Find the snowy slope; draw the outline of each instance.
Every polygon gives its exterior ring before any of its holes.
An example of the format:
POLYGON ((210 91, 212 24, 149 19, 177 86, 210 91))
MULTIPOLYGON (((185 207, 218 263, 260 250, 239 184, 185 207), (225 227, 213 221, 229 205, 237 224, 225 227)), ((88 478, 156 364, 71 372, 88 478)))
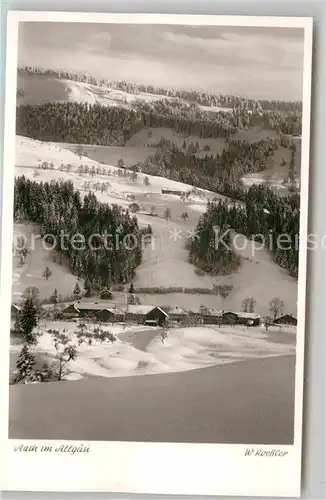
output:
MULTIPOLYGON (((191 186, 159 177, 149 176, 149 185, 144 184, 144 174, 138 174, 137 180, 133 182, 131 178, 116 175, 119 169, 113 166, 100 164, 85 157, 80 158, 72 152, 55 145, 21 137, 16 138, 16 175, 24 175, 38 182, 55 179, 71 180, 82 195, 93 189, 96 182, 107 183, 108 187, 107 192, 95 191, 97 198, 102 202, 118 204, 126 208, 130 205, 132 198, 140 207, 140 211, 136 214, 140 225, 152 225, 154 237, 154 245, 145 246, 143 254, 143 262, 137 269, 134 285, 138 288, 151 287, 163 287, 212 288, 214 284, 234 286, 226 300, 214 295, 166 294, 162 297, 149 294, 142 298, 143 303, 178 306, 188 308, 198 307, 202 304, 210 308, 240 310, 242 301, 245 297, 253 296, 257 302, 256 309, 261 315, 268 314, 269 302, 276 295, 285 302, 285 313, 297 314, 297 283, 285 270, 276 265, 270 255, 262 248, 251 254, 251 242, 242 237, 239 252, 243 259, 239 271, 230 275, 213 277, 209 275, 199 276, 194 266, 188 262, 188 254, 186 244, 190 234, 196 228, 200 214, 206 211, 207 200, 218 195, 199 189, 197 195, 184 203, 179 196, 161 194, 163 188, 185 191, 191 190, 191 186), (92 177, 88 174, 81 174, 78 170, 80 164, 102 168, 101 173, 92 177), (37 168, 45 161, 53 162, 54 170, 45 170, 37 168), (70 172, 60 171, 60 163, 72 165, 70 172), (171 217, 168 222, 164 217, 165 208, 170 208, 171 217), (181 216, 185 210, 188 214, 188 220, 184 221, 181 216), (155 216, 149 214, 154 208, 155 216), (85 182, 90 184, 85 188, 85 182)), ((71 280, 60 280, 59 286, 67 288, 57 290, 63 295, 71 293, 71 280)), ((43 292, 47 298, 53 290, 54 274, 48 286, 53 288, 43 292)), ((24 281, 19 286, 16 282, 16 293, 24 289, 24 281)), ((36 255, 35 267, 41 257, 36 255)))

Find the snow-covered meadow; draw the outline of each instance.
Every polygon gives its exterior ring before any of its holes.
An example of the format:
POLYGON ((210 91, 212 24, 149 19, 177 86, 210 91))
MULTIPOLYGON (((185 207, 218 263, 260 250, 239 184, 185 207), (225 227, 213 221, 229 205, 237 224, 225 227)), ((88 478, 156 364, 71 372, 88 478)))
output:
MULTIPOLYGON (((167 336, 162 343, 160 328, 118 324, 109 325, 105 328, 117 337, 116 343, 94 341, 89 346, 86 342, 78 346, 78 339, 76 335, 77 324, 73 322, 48 322, 38 325, 38 344, 34 349, 34 354, 48 364, 54 361, 55 351, 52 337, 48 330, 57 329, 61 331, 65 330, 71 341, 77 347, 78 355, 76 360, 70 362, 68 368, 69 372, 64 378, 68 380, 75 380, 86 377, 98 376, 103 377, 114 377, 133 376, 158 373, 177 372, 265 357, 294 354, 296 338, 294 327, 275 328, 270 327, 267 333, 263 327, 249 328, 239 326, 175 328, 169 328, 167 336)), ((19 344, 11 346, 12 366, 21 348, 19 344)), ((95 325, 90 324, 88 327, 91 332, 95 325)))

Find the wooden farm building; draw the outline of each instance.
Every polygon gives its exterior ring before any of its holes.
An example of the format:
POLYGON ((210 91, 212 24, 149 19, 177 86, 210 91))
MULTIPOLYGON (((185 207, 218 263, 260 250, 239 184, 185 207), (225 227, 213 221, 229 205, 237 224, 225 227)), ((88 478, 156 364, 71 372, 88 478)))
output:
POLYGON ((290 314, 286 314, 274 320, 274 324, 281 325, 297 325, 297 318, 294 317, 290 314))
POLYGON ((102 301, 102 300, 99 302, 79 302, 75 303, 75 305, 78 310, 81 317, 95 317, 98 312, 104 309, 113 309, 117 306, 112 302, 102 301))
POLYGON ((63 309, 62 308, 61 314, 62 312, 63 317, 68 319, 71 318, 75 318, 79 316, 79 311, 77 308, 75 303, 73 303, 63 309))
POLYGON ((225 324, 240 324, 254 326, 259 326, 260 322, 260 315, 256 313, 236 312, 227 311, 222 313, 222 322, 225 324))
POLYGON ((186 320, 188 316, 188 313, 182 309, 176 306, 175 308, 171 309, 168 310, 169 317, 172 321, 181 322, 187 321, 186 320))
POLYGON ((122 311, 118 309, 104 309, 100 311, 96 314, 97 321, 98 320, 102 322, 123 322, 125 317, 125 313, 122 311))
POLYGON ((219 325, 222 323, 222 311, 215 310, 207 308, 203 309, 199 308, 200 309, 189 311, 189 316, 190 320, 196 324, 219 325))
POLYGON ((146 318, 146 315, 156 307, 152 305, 128 305, 126 313, 126 321, 130 321, 138 323, 144 323, 146 318))
POLYGON ((157 325, 162 326, 166 324, 169 319, 169 315, 162 309, 160 307, 156 306, 150 311, 146 314, 145 319, 145 323, 149 321, 155 321, 157 325))
POLYGON ((104 309, 115 309, 116 307, 114 303, 100 300, 100 302, 83 302, 79 301, 69 305, 62 310, 62 313, 65 318, 82 317, 95 317, 97 313, 98 313, 104 309))

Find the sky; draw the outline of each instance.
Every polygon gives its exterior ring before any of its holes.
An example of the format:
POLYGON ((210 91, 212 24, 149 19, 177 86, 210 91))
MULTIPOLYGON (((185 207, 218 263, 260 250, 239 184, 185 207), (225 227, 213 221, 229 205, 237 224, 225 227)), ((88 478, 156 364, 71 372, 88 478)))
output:
POLYGON ((110 80, 129 80, 135 83, 141 83, 170 88, 193 89, 200 91, 228 93, 256 99, 302 100, 304 31, 299 28, 280 28, 209 26, 137 25, 115 24, 32 22, 20 23, 19 32, 18 63, 54 69, 65 69, 84 72, 96 77, 106 78, 110 80))

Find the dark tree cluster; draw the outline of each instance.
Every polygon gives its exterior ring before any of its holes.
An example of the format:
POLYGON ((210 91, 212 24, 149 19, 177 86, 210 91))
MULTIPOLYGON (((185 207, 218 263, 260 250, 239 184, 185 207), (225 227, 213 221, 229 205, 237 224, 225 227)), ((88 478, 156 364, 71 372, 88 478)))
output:
POLYGON ((196 230, 198 238, 193 238, 188 245, 189 253, 189 262, 203 270, 214 275, 221 274, 228 274, 238 268, 240 264, 240 258, 232 248, 232 242, 230 233, 228 231, 228 226, 220 219, 221 225, 217 226, 206 220, 206 215, 200 219, 196 230), (219 240, 219 236, 225 234, 222 244, 219 240))
MULTIPOLYGON (((199 240, 193 242, 189 249, 189 256, 192 263, 204 262, 206 271, 212 269, 212 259, 216 258, 216 264, 220 267, 220 257, 212 251, 212 241, 218 227, 224 233, 225 228, 230 228, 236 232, 244 235, 248 238, 263 241, 266 247, 271 253, 276 263, 282 267, 287 269, 291 275, 296 277, 298 273, 298 251, 299 217, 300 198, 298 194, 293 194, 286 197, 279 197, 268 187, 264 185, 254 185, 244 194, 244 203, 231 204, 227 201, 209 202, 206 213, 201 217, 197 227, 197 233, 199 240)), ((229 231, 224 241, 228 242, 231 235, 229 231)))
POLYGON ((61 142, 67 142, 79 144, 88 144, 122 146, 138 131, 147 127, 162 127, 171 128, 179 133, 207 138, 212 137, 228 137, 237 131, 239 120, 236 114, 228 113, 219 113, 210 117, 206 114, 202 113, 179 112, 175 109, 171 112, 169 105, 165 103, 157 110, 157 103, 154 109, 148 109, 146 104, 136 109, 130 109, 115 107, 107 107, 96 104, 92 105, 87 103, 67 102, 52 102, 39 105, 22 105, 17 107, 16 124, 16 134, 25 136, 44 141, 61 142))
POLYGON ((80 144, 114 145, 123 146, 127 140, 144 126, 141 119, 141 115, 132 110, 114 107, 107 108, 97 104, 91 105, 87 103, 67 102, 51 102, 40 105, 34 106, 29 105, 17 107, 16 128, 17 134, 44 141, 65 142, 80 144))
POLYGON ((180 149, 170 142, 165 140, 153 156, 147 159, 142 167, 142 171, 148 174, 162 176, 177 181, 192 185, 198 188, 206 189, 238 199, 244 199, 245 191, 240 180, 243 175, 264 170, 267 166, 267 162, 269 158, 279 146, 280 142, 276 139, 269 138, 254 143, 229 139, 229 150, 216 155, 206 154, 203 158, 180 149))
POLYGON ((15 178, 14 197, 14 214, 15 220, 25 220, 40 223, 41 229, 41 236, 48 240, 47 244, 51 247, 56 238, 55 251, 59 254, 61 262, 67 261, 73 274, 85 279, 94 288, 106 286, 111 283, 123 283, 131 281, 136 267, 141 263, 142 256, 141 245, 141 232, 138 227, 137 219, 129 213, 116 205, 110 205, 98 202, 95 195, 91 193, 87 194, 82 201, 78 191, 74 190, 72 182, 55 181, 38 183, 22 177, 15 178))

